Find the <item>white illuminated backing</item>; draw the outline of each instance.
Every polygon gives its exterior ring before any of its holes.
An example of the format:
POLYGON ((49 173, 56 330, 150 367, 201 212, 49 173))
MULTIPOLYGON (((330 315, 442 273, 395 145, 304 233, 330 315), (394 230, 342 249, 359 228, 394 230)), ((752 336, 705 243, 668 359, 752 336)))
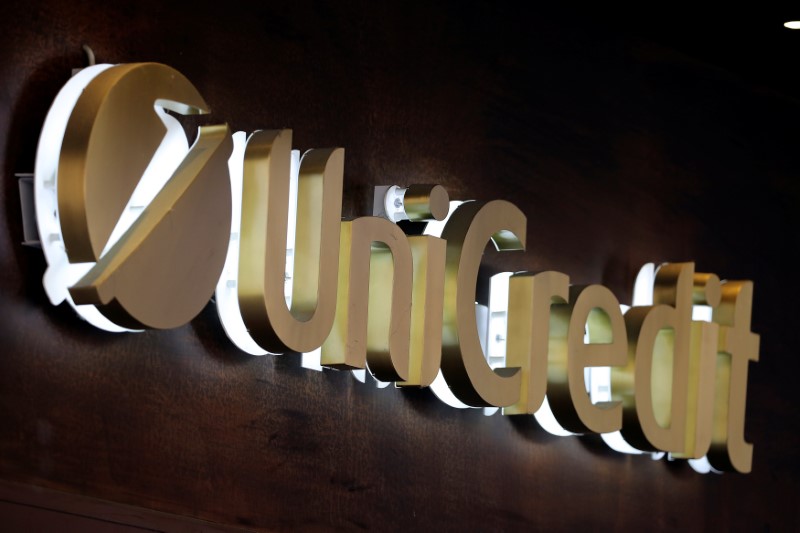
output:
MULTIPOLYGON (((460 409, 471 408, 459 400, 452 392, 447 384, 440 369, 438 373, 430 387, 438 399, 449 406, 460 409)), ((431 221, 427 223, 424 232, 425 235, 440 237, 447 222, 457 207, 463 203, 459 201, 450 201, 449 206, 448 213, 444 220, 440 221, 431 221)))
POLYGON ((177 169, 189 151, 189 144, 185 133, 179 121, 168 113, 160 106, 154 105, 155 112, 167 129, 165 136, 149 163, 114 228, 101 254, 105 255, 133 224, 143 211, 154 199, 177 169))
MULTIPOLYGON (((232 210, 231 231, 228 250, 222 274, 216 288, 215 298, 218 315, 226 333, 233 343, 241 350, 252 355, 264 355, 269 353, 258 345, 249 334, 240 312, 238 296, 238 279, 244 159, 247 140, 247 134, 241 131, 233 134, 233 151, 228 163, 232 196, 232 210)), ((299 150, 292 150, 290 169, 290 188, 284 294, 287 306, 291 306, 291 298, 294 258, 293 254, 296 229, 297 194, 300 154, 299 150)), ((321 371, 319 363, 319 349, 312 353, 303 355, 303 367, 321 371)))
POLYGON ((94 305, 76 305, 67 290, 87 273, 94 263, 70 263, 67 256, 60 224, 57 195, 58 174, 58 163, 64 136, 69 118, 82 92, 91 81, 102 72, 113 66, 109 64, 100 64, 83 69, 70 79, 57 95, 45 119, 37 149, 34 182, 34 197, 37 224, 42 248, 48 266, 43 277, 43 286, 48 297, 53 305, 58 305, 66 300, 79 316, 97 328, 112 332, 130 331, 115 324, 100 313, 94 305))
MULTIPOLYGON (((722 474, 723 472, 712 467, 706 455, 701 458, 688 460, 689 465, 697 472, 703 474, 711 473, 722 474)), ((693 307, 692 320, 697 321, 712 322, 713 315, 713 311, 711 307, 706 305, 695 305, 693 307)))
POLYGON ((796 30, 800 29, 800 21, 789 21, 785 23, 784 22, 784 27, 788 28, 789 29, 796 30))
MULTIPOLYGON (((635 281, 632 306, 646 306, 653 305, 653 289, 657 270, 655 264, 647 263, 640 270, 635 281)), ((592 368, 586 384, 594 404, 600 401, 611 401, 611 381, 610 368, 606 367, 592 368)), ((605 443, 615 451, 628 454, 642 454, 646 453, 634 447, 627 442, 619 431, 600 435, 605 443)), ((696 472, 704 474, 711 472, 722 473, 710 466, 709 460, 705 456, 698 459, 691 459, 687 462, 696 472)), ((692 311, 692 319, 696 321, 705 321, 710 322, 712 318, 712 307, 695 304, 692 311)), ((654 452, 649 454, 653 460, 659 460, 666 456, 671 459, 665 452, 654 452)), ((621 304, 623 315, 630 307, 621 304)))
MULTIPOLYGON (((652 291, 654 286, 656 269, 654 263, 647 263, 641 267, 634 284, 632 306, 643 306, 652 305, 653 301, 652 291)), ((593 403, 604 401, 611 401, 611 367, 596 367, 591 369, 589 388, 593 403)), ((641 454, 646 453, 629 444, 624 438, 619 430, 615 432, 600 434, 603 441, 614 451, 627 454, 641 454)), ((619 305, 623 315, 630 307, 625 305, 619 305)), ((664 454, 652 454, 653 459, 660 459, 664 454)))
POLYGON ((706 455, 699 459, 689 459, 688 462, 692 469, 701 474, 715 473, 716 474, 722 474, 723 472, 712 467, 706 455))
MULTIPOLYGON (((479 339, 488 364, 493 370, 505 366, 506 358, 506 346, 508 298, 508 290, 509 278, 513 274, 507 271, 493 275, 490 280, 489 303, 487 307, 476 304, 476 315, 479 332, 479 339)), ((489 416, 496 414, 501 409, 494 407, 484 407, 483 411, 484 415, 489 416)))
MULTIPOLYGON (((96 327, 110 332, 138 331, 120 327, 107 318, 93 305, 75 305, 67 289, 87 273, 94 263, 69 263, 60 224, 58 208, 58 167, 61 147, 69 119, 82 92, 95 77, 114 65, 102 64, 88 67, 77 72, 60 91, 46 117, 37 149, 34 184, 34 198, 41 243, 48 266, 44 276, 43 285, 52 304, 57 305, 66 300, 79 316, 96 327)), ((165 111, 161 106, 154 104, 154 111, 166 128, 165 135, 123 210, 100 255, 104 256, 134 223, 163 187, 184 159, 189 150, 189 144, 180 122, 165 111)))
MULTIPOLYGON (((488 337, 485 348, 488 363, 492 369, 504 366, 506 361, 507 333, 508 305, 509 284, 512 273, 504 272, 492 276, 490 283, 489 314, 487 327, 488 331, 488 337)), ((547 432, 557 436, 568 436, 573 434, 562 427, 557 421, 553 414, 546 396, 543 403, 534 415, 537 422, 547 432)), ((497 408, 484 408, 484 414, 492 414, 498 410, 497 408)))
MULTIPOLYGON (((489 306, 475 304, 476 319, 479 341, 488 365, 493 369, 505 366, 505 347, 506 319, 508 303, 508 279, 512 273, 501 273, 492 277, 490 281, 490 291, 489 306)), ((452 392, 446 382, 440 369, 431 387, 432 390, 439 400, 452 407, 460 409, 472 408, 459 400, 452 392)), ((447 217, 440 221, 432 220, 427 223, 423 234, 440 237, 447 222, 457 207, 465 202, 459 201, 450 201, 447 217)), ((486 407, 481 409, 484 415, 490 416, 500 411, 498 407, 486 407)))
POLYGON ((232 134, 233 144, 232 154, 228 161, 229 173, 231 184, 232 212, 231 230, 226 259, 221 276, 215 291, 215 300, 218 316, 225 332, 234 345, 243 351, 252 355, 263 355, 268 352, 262 348, 251 338, 240 314, 237 288, 238 288, 239 240, 241 222, 241 212, 243 181, 243 163, 247 137, 246 132, 240 131, 232 134))
MULTIPOLYGON (((509 282, 511 273, 501 273, 491 277, 491 286, 487 326, 488 338, 483 344, 488 362, 493 369, 505 365, 509 282)), ((590 367, 585 370, 585 386, 593 404, 612 401, 611 378, 611 367, 590 367)), ((634 306, 647 306, 653 304, 653 290, 657 268, 654 263, 647 263, 640 269, 635 282, 632 302, 634 306)), ((542 405, 534 415, 537 423, 547 432, 557 436, 567 436, 574 435, 559 424, 550 407, 546 395, 542 405)), ((606 445, 615 451, 628 454, 642 454, 646 453, 630 445, 623 437, 620 431, 600 435, 606 445)), ((454 397, 447 386, 440 372, 432 388, 439 399, 454 407, 463 408, 468 407, 454 397)), ((690 466, 699 473, 721 472, 712 468, 707 457, 688 460, 690 466)), ((708 306, 693 306, 693 320, 711 321, 712 309, 708 306)), ((653 460, 659 460, 668 455, 663 452, 648 453, 653 460)), ((497 408, 485 408, 483 413, 490 415, 496 412, 497 408)), ((623 314, 630 308, 625 305, 619 305, 623 314)), ((588 334, 584 342, 589 341, 588 334)), ((483 322, 479 320, 479 328, 483 322)))
MULTIPOLYGON (((489 366, 494 369, 506 365, 506 347, 509 280, 512 274, 508 272, 493 275, 490 281, 489 308, 476 303, 476 318, 481 345, 489 366)), ((562 427, 555 418, 546 397, 541 407, 534 415, 538 424, 549 433, 559 436, 574 435, 562 427)), ((471 407, 457 399, 448 386, 440 370, 431 386, 432 390, 439 400, 452 407, 462 409, 471 407)), ((426 225, 425 234, 440 237, 446 223, 457 207, 464 202, 451 200, 447 217, 441 221, 431 221, 426 225)), ((484 415, 490 416, 498 412, 500 408, 488 407, 483 409, 484 415)))

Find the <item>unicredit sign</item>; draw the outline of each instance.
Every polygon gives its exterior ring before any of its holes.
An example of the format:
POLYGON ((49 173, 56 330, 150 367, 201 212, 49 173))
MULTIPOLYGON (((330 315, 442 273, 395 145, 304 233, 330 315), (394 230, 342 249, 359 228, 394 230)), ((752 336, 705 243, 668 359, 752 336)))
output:
POLYGON ((646 285, 648 295, 623 312, 615 295, 603 285, 571 286, 567 275, 559 272, 518 272, 508 276, 505 361, 490 366, 481 344, 475 305, 476 281, 485 245, 491 240, 499 252, 526 248, 526 216, 507 201, 468 201, 452 207, 441 185, 413 185, 400 194, 406 217, 430 224, 424 235, 408 235, 390 219, 371 216, 342 221, 343 149, 293 151, 290 129, 232 134, 227 125, 203 126, 191 147, 178 121, 166 111, 185 115, 207 113, 208 106, 188 79, 164 64, 93 65, 75 75, 59 93, 45 122, 37 154, 35 188, 38 226, 48 267, 43 284, 54 305, 66 300, 88 321, 101 328, 118 331, 179 327, 194 318, 214 294, 223 324, 234 344, 251 353, 318 352, 322 367, 368 370, 376 379, 402 386, 435 386, 465 406, 502 408, 504 415, 550 414, 564 433, 600 433, 633 450, 668 452, 672 458, 707 459, 715 469, 750 472, 753 447, 743 439, 748 365, 758 359, 759 337, 750 331, 753 284, 749 281, 721 281, 716 274, 696 272, 693 263, 661 264, 646 285), (604 396, 587 388, 587 374, 594 369, 607 370, 604 396))

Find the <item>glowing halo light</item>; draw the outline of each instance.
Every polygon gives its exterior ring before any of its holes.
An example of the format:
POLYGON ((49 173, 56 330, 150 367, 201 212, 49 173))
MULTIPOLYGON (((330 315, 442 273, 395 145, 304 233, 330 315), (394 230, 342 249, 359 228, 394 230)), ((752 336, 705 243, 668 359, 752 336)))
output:
MULTIPOLYGON (((634 284, 632 306, 645 306, 654 304, 652 293, 655 280, 656 269, 654 263, 647 263, 641 267, 634 284)), ((610 401, 611 379, 610 367, 594 367, 590 371, 592 402, 610 401), (601 383, 606 386, 604 390, 609 391, 601 398, 599 392, 601 383)), ((629 444, 622 435, 621 431, 600 434, 602 439, 612 450, 622 453, 636 455, 646 453, 629 444)), ((664 453, 654 453, 650 456, 655 460, 662 458, 664 453)), ((625 305, 619 305, 623 314, 630 308, 625 305)))
MULTIPOLYGON (((470 407, 459 400, 452 392, 447 384, 440 369, 437 376, 430 387, 438 399, 444 403, 454 408, 465 409, 470 407)), ((430 221, 427 224, 423 234, 437 237, 441 237, 442 232, 446 223, 454 212, 457 207, 463 203, 459 201, 450 201, 447 217, 441 221, 430 221)))
POLYGON ((784 22, 784 27, 788 28, 789 29, 796 30, 800 29, 800 20, 796 20, 798 21, 789 21, 785 23, 784 22))
POLYGON ((36 219, 41 245, 48 267, 44 274, 43 285, 50 302, 56 306, 66 300, 79 316, 94 326, 106 331, 117 332, 127 331, 106 318, 93 305, 75 305, 67 289, 73 285, 91 269, 92 263, 84 263, 74 264, 69 262, 64 244, 58 210, 57 189, 56 191, 58 164, 60 151, 69 118, 83 90, 98 75, 114 65, 108 64, 100 64, 83 69, 70 79, 57 95, 46 117, 37 148, 34 179, 34 199, 36 211, 36 219))
MULTIPOLYGON (((488 363, 492 368, 504 366, 506 357, 505 336, 507 329, 508 296, 510 272, 504 272, 491 277, 491 283, 488 316, 483 312, 482 306, 476 304, 476 311, 482 344, 488 363)), ((587 391, 590 395, 592 403, 611 401, 611 367, 592 367, 586 369, 585 378, 587 391)), ((648 263, 641 268, 634 283, 633 306, 653 305, 653 289, 656 273, 656 264, 648 263)), ((575 435, 559 424, 545 395, 542 405, 533 415, 538 425, 552 435, 563 437, 575 435)), ((465 409, 470 407, 457 399, 448 386, 440 370, 431 388, 439 400, 454 408, 465 409)), ((621 453, 639 455, 647 453, 632 446, 624 439, 620 431, 601 434, 603 441, 613 450, 621 453)), ((447 221, 458 206, 463 202, 451 201, 447 217, 441 221, 428 222, 424 233, 428 235, 440 236, 447 221)), ((692 468, 699 473, 719 472, 710 467, 707 457, 690 461, 692 468)), ((695 320, 710 320, 710 313, 706 313, 705 306, 695 306, 695 320)), ((663 452, 648 453, 653 460, 660 460, 667 454, 663 452)), ((483 413, 488 416, 498 413, 499 408, 484 408, 483 413)), ((630 306, 620 305, 621 310, 624 314, 630 306)), ((364 382, 364 377, 360 376, 359 381, 364 382)))
POLYGON ((59 216, 56 185, 57 181, 58 158, 69 118, 84 88, 99 74, 114 65, 100 64, 81 70, 61 89, 47 114, 38 145, 35 164, 34 193, 37 225, 41 244, 48 266, 43 279, 43 285, 50 302, 56 306, 66 300, 79 316, 96 327, 107 331, 120 332, 124 330, 107 319, 93 306, 75 305, 67 289, 81 278, 91 267, 92 263, 71 264, 68 260, 62 234, 59 216))
MULTIPOLYGON (((270 353, 258 345, 249 334, 240 312, 238 294, 239 240, 241 225, 244 156, 247 139, 247 133, 240 131, 233 135, 234 148, 228 163, 231 184, 232 200, 232 215, 230 241, 223 270, 215 291, 216 308, 224 330, 233 343, 240 349, 249 354, 258 356, 270 353)), ((288 307, 291 305, 293 270, 293 255, 296 227, 297 195, 300 155, 299 150, 292 150, 290 168, 290 191, 288 221, 286 265, 286 279, 284 289, 284 296, 288 307)), ((321 370, 319 363, 319 350, 315 350, 310 359, 304 355, 303 366, 310 369, 321 370), (313 356, 316 352, 316 362, 313 356)))
MULTIPOLYGON (((48 265, 43 281, 45 291, 53 306, 67 301, 80 317, 96 327, 111 332, 140 331, 121 327, 107 318, 93 305, 76 305, 67 289, 74 285, 91 269, 94 263, 69 263, 62 233, 58 207, 57 177, 60 152, 69 119, 82 93, 92 80, 114 64, 97 64, 81 70, 70 79, 57 95, 45 119, 36 154, 34 182, 34 197, 37 224, 42 248, 48 265)), ((100 255, 104 256, 131 226, 162 188, 189 152, 189 144, 180 122, 158 105, 154 105, 154 111, 166 127, 166 133, 129 200, 100 255)))

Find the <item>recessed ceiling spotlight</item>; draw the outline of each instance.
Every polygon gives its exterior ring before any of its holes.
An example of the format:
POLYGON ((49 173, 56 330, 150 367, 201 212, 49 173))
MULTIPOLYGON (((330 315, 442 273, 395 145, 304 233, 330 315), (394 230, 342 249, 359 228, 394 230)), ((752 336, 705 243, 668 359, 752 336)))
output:
POLYGON ((784 26, 789 29, 793 29, 795 30, 800 29, 800 20, 796 21, 791 21, 784 23, 784 26))

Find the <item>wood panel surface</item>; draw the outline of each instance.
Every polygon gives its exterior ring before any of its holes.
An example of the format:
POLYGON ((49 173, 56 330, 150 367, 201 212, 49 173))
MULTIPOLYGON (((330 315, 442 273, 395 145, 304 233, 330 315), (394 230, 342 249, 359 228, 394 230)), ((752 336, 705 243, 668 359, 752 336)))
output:
POLYGON ((150 1, 108 3, 6 0, 0 8, 0 154, 2 163, 0 273, 0 479, 235 526, 272 530, 382 529, 467 530, 571 530, 579 525, 604 530, 798 530, 800 419, 797 397, 796 280, 800 102, 797 95, 776 90, 642 38, 533 9, 523 15, 513 4, 470 3, 288 2, 178 4, 150 1), (562 270, 576 283, 604 283, 626 303, 638 268, 646 262, 695 260, 699 270, 756 282, 753 330, 761 335, 761 361, 750 368, 746 436, 755 446, 752 474, 699 475, 686 465, 613 453, 595 436, 560 438, 547 434, 532 421, 447 408, 428 390, 378 389, 358 383, 348 372, 303 370, 296 355, 252 357, 238 351, 225 337, 212 304, 186 327, 124 335, 102 333, 81 322, 67 307, 51 307, 40 284, 45 266, 40 250, 23 247, 16 172, 31 172, 39 133, 48 106, 74 67, 85 66, 82 44, 90 44, 100 62, 162 61, 188 76, 211 105, 213 122, 228 122, 234 130, 293 128, 295 148, 345 146, 345 217, 370 214, 372 187, 383 184, 440 183, 454 199, 510 199, 528 215, 528 250, 523 253, 486 256, 485 274, 502 270, 562 270))

